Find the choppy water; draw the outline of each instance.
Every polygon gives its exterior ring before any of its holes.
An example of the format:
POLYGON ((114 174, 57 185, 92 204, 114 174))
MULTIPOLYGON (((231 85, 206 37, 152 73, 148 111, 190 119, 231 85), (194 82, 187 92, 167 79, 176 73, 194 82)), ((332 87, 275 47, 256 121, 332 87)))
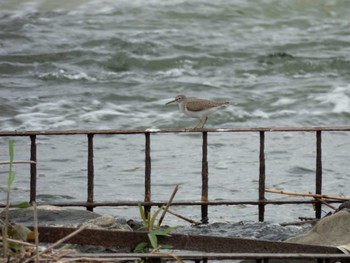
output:
MULTIPOLYGON (((180 114, 177 107, 163 105, 177 94, 232 101, 232 106, 209 119, 207 127, 304 126, 347 126, 350 113, 350 43, 348 10, 350 5, 347 1, 180 1, 110 1, 49 1, 37 0, 21 1, 7 0, 0 3, 0 130, 100 129, 131 129, 193 127, 196 121, 180 114)), ((256 199, 258 171, 258 134, 209 134, 209 147, 210 199, 256 199)), ((43 201, 86 200, 86 137, 38 137, 38 199, 43 201)), ((96 200, 122 199, 141 200, 143 191, 144 147, 144 136, 97 136, 95 140, 96 200)), ((184 135, 169 134, 152 136, 152 157, 153 199, 167 199, 176 183, 181 183, 178 200, 200 199, 201 135, 184 135)), ((315 136, 311 133, 278 133, 266 135, 267 167, 267 186, 294 191, 314 191, 315 155, 315 136)), ((350 140, 346 133, 326 133, 323 138, 324 192, 335 195, 348 195, 348 156, 350 140)), ((256 207, 235 207, 212 207, 209 212, 211 221, 257 220, 256 207)), ((267 206, 267 219, 278 222, 292 220, 299 216, 313 216, 310 206, 292 207, 267 206)), ((28 166, 16 166, 17 175, 13 198, 19 200, 28 198, 28 166)), ((16 138, 16 159, 28 159, 29 139, 16 138)), ((0 138, 2 159, 7 159, 7 138, 0 138)), ((187 216, 197 217, 201 211, 182 209, 187 216)), ((138 211, 117 209, 116 213, 136 215, 138 211)), ((6 167, 1 167, 1 179, 5 185, 6 167)))

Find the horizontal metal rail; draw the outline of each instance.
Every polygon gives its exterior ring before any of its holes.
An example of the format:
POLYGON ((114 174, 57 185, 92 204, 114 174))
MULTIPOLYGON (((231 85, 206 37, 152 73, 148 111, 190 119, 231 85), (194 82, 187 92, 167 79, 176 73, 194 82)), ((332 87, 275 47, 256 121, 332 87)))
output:
MULTIPOLYGON (((310 199, 311 200, 274 200, 271 199, 267 200, 239 200, 235 201, 231 200, 217 201, 213 200, 203 201, 175 201, 171 203, 171 206, 200 206, 204 205, 208 206, 237 205, 265 205, 270 204, 274 205, 297 204, 314 204, 319 203, 319 201, 310 199)), ((156 206, 160 207, 167 204, 167 201, 162 201, 143 202, 133 201, 128 201, 106 202, 66 202, 54 203, 56 202, 49 203, 37 202, 37 205, 48 205, 66 207, 107 207, 130 206, 137 206, 140 204, 147 207, 156 206)), ((345 202, 340 200, 324 200, 325 202, 330 203, 340 203, 345 202)), ((0 204, 0 207, 5 207, 5 204, 0 204)))
POLYGON ((73 135, 104 134, 133 134, 156 133, 181 133, 185 132, 187 133, 210 132, 296 132, 337 131, 350 131, 350 126, 341 126, 337 127, 259 127, 223 128, 209 128, 187 129, 162 129, 128 130, 120 130, 116 129, 104 130, 41 130, 23 131, 19 130, 11 131, 0 131, 0 136, 19 136, 42 135, 73 135))
MULTIPOLYGON (((336 254, 340 252, 338 248, 330 246, 325 246, 302 244, 276 241, 260 240, 251 238, 231 237, 226 237, 172 233, 171 236, 158 236, 158 240, 160 244, 165 244, 170 245, 177 249, 193 251, 197 251, 223 253, 312 253, 323 253, 336 254)), ((70 238, 67 242, 75 244, 86 245, 100 245, 106 247, 133 248, 142 242, 148 240, 148 231, 124 231, 120 230, 114 231, 110 229, 90 229, 86 228, 70 238)), ((39 241, 45 243, 54 243, 63 238, 69 235, 76 230, 75 228, 55 227, 39 227, 38 230, 40 234, 39 241)))
MULTIPOLYGON (((176 250, 172 254, 183 260, 201 260, 205 261, 210 260, 247 259, 265 260, 272 259, 316 259, 320 262, 320 260, 331 259, 343 260, 350 259, 350 254, 342 254, 338 248, 329 246, 323 246, 302 244, 235 237, 223 237, 174 233, 169 236, 158 236, 160 243, 170 245, 176 250)), ((106 247, 114 247, 131 249, 148 239, 148 231, 114 231, 103 229, 85 229, 70 238, 66 241, 73 244, 88 245, 98 245, 106 247)), ((99 253, 95 254, 77 253, 73 253, 63 256, 70 259, 89 258, 92 260, 95 258, 113 261, 117 259, 123 260, 152 259, 172 260, 173 259, 169 254, 165 253, 99 253)), ((52 227, 39 227, 40 236, 39 237, 40 241, 46 243, 53 243, 71 234, 76 229, 72 228, 52 227)))
MULTIPOLYGON (((350 260, 350 255, 343 254, 339 253, 339 254, 316 253, 312 254, 302 253, 216 253, 194 252, 190 253, 176 252, 174 254, 178 257, 183 260, 255 260, 265 260, 272 259, 279 260, 277 259, 284 260, 290 259, 299 260, 345 260, 350 260)), ((172 261, 175 259, 168 255, 152 253, 82 253, 73 253, 64 256, 61 258, 74 259, 85 258, 94 259, 119 260, 157 259, 168 260, 172 261)))
POLYGON ((201 132, 261 132, 299 132, 332 131, 350 131, 350 126, 339 126, 337 127, 251 127, 229 128, 208 128, 186 129, 147 129, 143 130, 139 129, 131 130, 120 130, 116 129, 100 130, 41 130, 23 131, 19 130, 11 131, 0 131, 0 136, 18 136, 41 135, 72 135, 103 134, 133 134, 156 133, 173 133, 192 132, 196 133, 201 132))
POLYGON ((316 150, 315 194, 322 194, 322 132, 350 132, 350 127, 257 127, 255 128, 224 128, 216 129, 212 128, 198 129, 170 129, 122 130, 59 130, 37 131, 0 131, 0 137, 23 136, 30 137, 31 142, 30 157, 30 202, 36 201, 37 160, 36 147, 36 141, 38 136, 81 135, 87 136, 87 150, 88 154, 87 163, 87 202, 74 202, 56 203, 57 206, 83 206, 92 212, 94 207, 101 206, 136 206, 138 202, 129 201, 107 202, 95 202, 94 197, 94 141, 95 135, 120 135, 145 134, 145 192, 143 205, 145 206, 146 212, 150 211, 151 206, 159 206, 166 202, 160 201, 152 201, 151 194, 151 134, 180 133, 201 133, 203 142, 202 145, 202 192, 200 201, 185 201, 175 202, 171 205, 200 205, 202 214, 202 222, 208 222, 208 205, 231 205, 246 204, 258 206, 258 221, 264 221, 265 209, 265 205, 270 204, 299 204, 314 203, 316 208, 315 217, 320 219, 322 204, 316 200, 267 200, 265 197, 265 182, 266 178, 265 169, 265 132, 314 132, 316 136, 315 144, 316 150), (209 186, 208 181, 209 176, 207 155, 208 139, 208 133, 215 133, 218 132, 244 132, 259 133, 260 137, 259 158, 259 181, 258 200, 208 200, 208 190, 209 186))
MULTIPOLYGON (((287 259, 317 259, 317 262, 330 259, 343 260, 350 259, 350 254, 342 254, 338 248, 331 246, 325 246, 302 244, 246 238, 234 237, 225 237, 172 233, 171 236, 158 236, 160 243, 170 245, 176 250, 172 254, 183 260, 201 260, 205 261, 210 260, 247 259, 255 259, 257 263, 261 260, 278 259, 284 260, 287 259)), ((97 245, 107 247, 112 247, 132 249, 142 242, 148 239, 148 231, 128 231, 104 229, 83 229, 74 235, 71 233, 76 232, 76 228, 56 227, 47 227, 43 226, 38 228, 40 234, 39 238, 40 242, 47 243, 54 243, 69 236, 66 242, 83 245, 97 245)), ((167 253, 98 253, 91 254, 74 252, 69 254, 64 255, 63 258, 69 258, 78 260, 80 258, 88 258, 92 260, 96 258, 108 261, 123 260, 152 259, 173 260, 167 253)))

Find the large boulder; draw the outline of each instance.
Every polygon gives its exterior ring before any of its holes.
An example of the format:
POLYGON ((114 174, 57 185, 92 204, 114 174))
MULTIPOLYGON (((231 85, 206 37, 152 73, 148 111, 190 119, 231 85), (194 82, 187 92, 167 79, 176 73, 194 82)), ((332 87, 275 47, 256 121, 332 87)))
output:
MULTIPOLYGON (((94 219, 102 215, 96 213, 84 210, 75 209, 71 209, 60 207, 48 205, 37 206, 38 225, 43 226, 56 226, 75 227, 89 220, 94 219)), ((34 210, 32 206, 28 208, 9 209, 9 218, 10 222, 17 224, 21 224, 27 226, 32 226, 34 222, 34 210)), ((4 210, 0 215, 2 219, 4 217, 4 210)))
POLYGON ((298 236, 287 239, 286 242, 305 244, 315 245, 332 246, 337 246, 335 247, 344 246, 350 244, 350 210, 344 209, 330 216, 325 217, 318 221, 317 223, 308 233, 298 236))
MULTIPOLYGON (((38 226, 72 227, 75 228, 85 224, 89 228, 119 230, 132 231, 125 218, 117 218, 111 215, 105 215, 101 216, 100 214, 81 209, 74 209, 47 205, 37 206, 38 226)), ((9 209, 9 219, 11 223, 26 226, 33 226, 34 222, 34 211, 32 207, 27 208, 9 209)), ((5 219, 4 211, 0 214, 0 218, 5 219)))

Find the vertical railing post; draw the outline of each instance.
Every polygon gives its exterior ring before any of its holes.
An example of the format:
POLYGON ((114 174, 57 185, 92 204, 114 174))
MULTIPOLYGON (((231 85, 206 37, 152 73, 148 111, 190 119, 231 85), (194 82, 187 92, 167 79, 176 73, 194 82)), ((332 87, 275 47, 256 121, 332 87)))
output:
MULTIPOLYGON (((145 134, 145 194, 144 201, 146 202, 150 202, 151 200, 151 159, 150 150, 151 152, 150 145, 150 134, 151 133, 147 132, 145 134)), ((147 217, 151 210, 151 206, 144 206, 145 213, 146 217, 147 217)))
MULTIPOLYGON (((87 171, 87 202, 89 203, 93 203, 94 201, 94 159, 93 144, 93 140, 94 134, 89 134, 87 135, 88 139, 88 152, 87 171)), ((93 211, 93 206, 88 206, 85 208, 89 211, 93 211)))
POLYGON ((30 203, 34 202, 36 201, 36 197, 37 173, 37 167, 36 160, 37 162, 36 149, 36 135, 30 135, 31 145, 30 159, 33 163, 30 164, 30 203))
MULTIPOLYGON (((202 194, 201 201, 205 202, 208 201, 208 166, 207 153, 208 155, 207 148, 207 132, 203 132, 202 136, 203 140, 202 147, 202 194)), ((208 205, 201 205, 201 214, 202 220, 201 218, 202 223, 208 223, 208 205)))
MULTIPOLYGON (((259 201, 265 201, 265 133, 264 131, 260 131, 260 145, 259 164, 259 201)), ((265 204, 259 204, 258 208, 259 210, 259 221, 263 222, 264 220, 265 206, 265 204)))
MULTIPOLYGON (((322 194, 322 144, 321 131, 319 130, 320 131, 316 131, 316 177, 315 188, 316 186, 315 193, 318 194, 322 194)), ((321 218, 322 204, 319 202, 317 202, 315 206, 315 217, 317 218, 321 218)))

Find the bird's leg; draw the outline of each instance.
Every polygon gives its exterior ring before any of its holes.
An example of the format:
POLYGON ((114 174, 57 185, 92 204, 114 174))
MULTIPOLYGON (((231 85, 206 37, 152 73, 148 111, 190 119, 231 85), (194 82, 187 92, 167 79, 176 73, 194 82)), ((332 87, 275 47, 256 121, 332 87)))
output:
POLYGON ((203 123, 202 127, 200 128, 203 128, 206 123, 208 119, 208 115, 207 117, 206 115, 205 120, 203 123))
POLYGON ((199 117, 199 121, 193 129, 195 129, 199 126, 202 121, 201 117, 200 119, 199 117))

